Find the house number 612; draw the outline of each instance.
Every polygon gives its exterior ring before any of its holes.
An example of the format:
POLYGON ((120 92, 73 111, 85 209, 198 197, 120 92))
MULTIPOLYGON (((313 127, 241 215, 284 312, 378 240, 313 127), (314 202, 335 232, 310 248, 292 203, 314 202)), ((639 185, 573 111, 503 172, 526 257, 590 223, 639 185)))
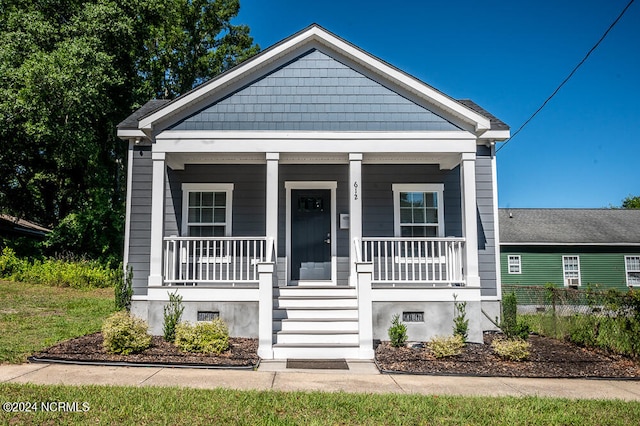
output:
POLYGON ((353 183, 354 189, 354 200, 358 200, 358 185, 357 181, 353 183))

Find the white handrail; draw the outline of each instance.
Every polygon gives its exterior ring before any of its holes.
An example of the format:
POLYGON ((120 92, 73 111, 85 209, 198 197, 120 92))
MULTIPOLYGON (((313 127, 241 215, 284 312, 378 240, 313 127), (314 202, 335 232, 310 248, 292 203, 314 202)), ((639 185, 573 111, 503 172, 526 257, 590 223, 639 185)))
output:
POLYGON ((465 239, 456 237, 446 238, 413 238, 391 237, 364 237, 362 241, 362 254, 364 262, 370 262, 374 265, 372 283, 387 283, 393 285, 407 283, 456 286, 464 285, 463 262, 465 239))
POLYGON ((164 238, 164 284, 169 285, 178 284, 191 285, 221 283, 228 283, 232 285, 239 283, 257 283, 259 280, 257 267, 259 263, 270 261, 273 250, 273 242, 269 245, 266 237, 181 237, 173 236, 164 238))

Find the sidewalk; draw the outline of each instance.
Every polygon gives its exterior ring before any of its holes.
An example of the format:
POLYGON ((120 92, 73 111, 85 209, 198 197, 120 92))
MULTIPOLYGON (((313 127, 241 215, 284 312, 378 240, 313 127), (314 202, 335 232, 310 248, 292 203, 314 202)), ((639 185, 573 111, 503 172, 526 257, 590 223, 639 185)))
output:
POLYGON ((479 396, 538 396, 580 399, 618 399, 630 401, 640 401, 640 381, 632 380, 544 379, 489 377, 427 376, 395 374, 380 374, 372 362, 349 361, 349 370, 298 370, 286 369, 284 361, 263 361, 258 371, 220 370, 181 368, 94 366, 63 364, 40 364, 0 365, 0 383, 22 383, 79 385, 174 386, 197 388, 223 388, 245 390, 309 391, 371 393, 404 393, 479 396))

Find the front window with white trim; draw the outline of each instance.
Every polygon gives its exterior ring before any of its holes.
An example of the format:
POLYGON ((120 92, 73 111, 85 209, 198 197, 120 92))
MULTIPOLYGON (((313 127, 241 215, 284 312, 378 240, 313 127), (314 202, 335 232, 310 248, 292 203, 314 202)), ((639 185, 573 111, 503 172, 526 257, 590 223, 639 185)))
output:
POLYGON ((627 286, 640 286, 640 256, 625 256, 625 266, 626 272, 627 286))
POLYGON ((444 184, 393 184, 395 237, 444 237, 443 193, 444 184))
POLYGON ((565 286, 574 287, 580 286, 580 267, 579 256, 563 256, 563 264, 564 284, 565 286))
POLYGON ((231 236, 231 211, 233 184, 185 184, 182 185, 183 194, 182 231, 184 236, 208 237, 215 236, 231 236))
POLYGON ((519 255, 509 255, 508 258, 508 273, 511 274, 521 274, 521 256, 519 255))

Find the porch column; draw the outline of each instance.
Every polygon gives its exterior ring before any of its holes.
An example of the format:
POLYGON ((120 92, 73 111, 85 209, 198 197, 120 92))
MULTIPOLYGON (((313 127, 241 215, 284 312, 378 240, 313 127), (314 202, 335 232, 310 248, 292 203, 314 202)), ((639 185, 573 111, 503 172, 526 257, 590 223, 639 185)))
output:
MULTIPOLYGON (((266 235, 267 239, 272 238, 277 249, 278 225, 278 191, 279 153, 266 153, 266 160, 267 164, 266 173, 266 235)), ((275 258, 277 251, 275 248, 273 253, 275 258)), ((275 263, 276 258, 272 259, 275 263)))
POLYGON ((476 188, 475 163, 476 157, 474 153, 462 153, 460 170, 461 174, 462 207, 463 223, 463 234, 465 238, 465 262, 464 266, 466 285, 479 287, 480 283, 478 259, 477 211, 476 188))
POLYGON ((356 248, 354 242, 355 238, 361 241, 362 237, 362 191, 361 174, 363 154, 359 153, 349 153, 349 173, 350 191, 349 214, 349 235, 350 257, 350 265, 349 286, 355 286, 357 281, 357 275, 356 262, 362 259, 357 259, 356 248))
POLYGON ((148 283, 149 286, 161 286, 163 283, 163 248, 164 226, 165 183, 166 169, 165 159, 166 155, 164 152, 152 152, 152 189, 151 212, 150 258, 150 265, 148 283))
POLYGON ((373 348, 373 323, 372 300, 372 288, 371 284, 373 271, 373 263, 357 263, 358 283, 358 309, 359 331, 359 346, 360 358, 367 359, 373 359, 375 355, 373 348))
POLYGON ((258 264, 259 284, 259 307, 258 330, 259 344, 257 354, 264 359, 273 359, 273 317, 272 313, 273 307, 273 282, 275 262, 263 263, 258 264))

